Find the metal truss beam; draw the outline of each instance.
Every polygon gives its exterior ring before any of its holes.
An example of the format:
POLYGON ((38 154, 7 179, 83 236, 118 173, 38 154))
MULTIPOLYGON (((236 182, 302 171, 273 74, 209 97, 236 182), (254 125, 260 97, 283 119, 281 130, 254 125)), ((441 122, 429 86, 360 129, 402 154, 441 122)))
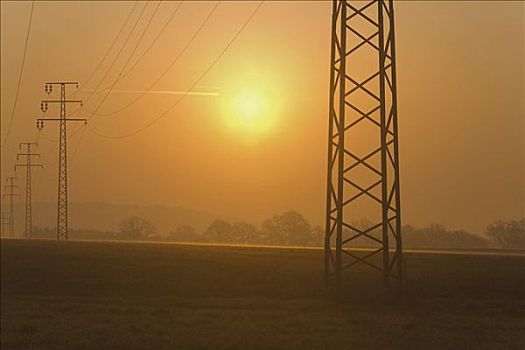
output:
POLYGON ((329 111, 327 186, 326 198, 325 275, 326 284, 341 288, 343 281, 342 275, 343 271, 356 265, 366 265, 382 273, 386 288, 394 280, 399 281, 403 279, 399 167, 394 11, 392 0, 355 1, 347 0, 333 0, 329 111), (351 249, 361 246, 370 248, 367 252, 359 253, 351 249))

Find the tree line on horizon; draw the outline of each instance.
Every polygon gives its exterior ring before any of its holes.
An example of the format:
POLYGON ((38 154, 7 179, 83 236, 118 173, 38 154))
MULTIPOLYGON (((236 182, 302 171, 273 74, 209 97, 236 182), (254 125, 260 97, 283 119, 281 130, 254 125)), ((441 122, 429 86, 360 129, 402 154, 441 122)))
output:
MULTIPOLYGON (((105 231, 85 229, 81 230, 70 229, 70 237, 74 239, 151 240, 245 244, 289 245, 300 246, 322 246, 324 242, 324 228, 318 225, 312 225, 299 212, 291 210, 271 217, 265 220, 259 225, 242 222, 230 222, 220 219, 216 219, 202 232, 189 225, 181 225, 167 233, 162 234, 153 222, 141 217, 133 216, 123 219, 119 224, 118 230, 112 231, 105 231)), ((403 245, 408 248, 434 248, 467 249, 499 248, 510 249, 525 249, 525 218, 506 221, 500 220, 488 225, 483 236, 475 234, 462 230, 451 230, 439 224, 435 224, 424 227, 417 227, 406 225, 402 227, 403 245)), ((34 227, 34 238, 53 238, 56 231, 52 228, 44 228, 34 227)), ((359 237, 352 244, 358 247, 372 247, 376 245, 373 241, 365 237, 359 237)), ((372 222, 364 219, 352 222, 352 226, 364 231, 373 226, 372 222)), ((378 230, 372 230, 369 235, 380 238, 382 233, 378 230)), ((344 233, 345 238, 353 233, 346 229, 344 233)))

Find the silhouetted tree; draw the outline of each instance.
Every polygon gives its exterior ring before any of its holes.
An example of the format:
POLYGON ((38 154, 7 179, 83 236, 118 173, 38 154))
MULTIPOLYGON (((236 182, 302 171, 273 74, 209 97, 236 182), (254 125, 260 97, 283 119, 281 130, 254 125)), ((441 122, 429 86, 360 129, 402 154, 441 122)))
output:
POLYGON ((437 224, 433 224, 423 228, 416 228, 409 225, 403 226, 402 231, 404 245, 405 247, 420 248, 454 248, 458 249, 479 248, 484 248, 488 246, 488 241, 482 237, 462 230, 447 230, 444 226, 437 224))
POLYGON ((312 242, 315 245, 322 245, 324 244, 325 234, 325 229, 318 225, 316 225, 312 230, 311 234, 312 242))
POLYGON ((503 248, 516 249, 525 249, 525 218, 520 219, 522 220, 497 221, 487 226, 486 232, 487 236, 494 240, 498 244, 503 248))
POLYGON ((217 219, 212 222, 208 228, 204 233, 204 237, 209 241, 222 242, 233 242, 233 232, 231 224, 223 220, 217 219))
POLYGON ((184 241, 201 241, 203 237, 200 233, 198 233, 194 227, 190 225, 181 225, 183 226, 179 226, 174 230, 169 232, 168 238, 170 239, 184 241))
POLYGON ((239 242, 244 243, 249 242, 253 242, 257 241, 258 233, 258 229, 254 225, 247 223, 241 222, 237 222, 232 225, 232 240, 235 242, 239 242))
POLYGON ((158 233, 158 229, 153 223, 143 218, 135 216, 131 216, 121 221, 119 225, 119 230, 121 234, 131 238, 144 238, 158 233))
POLYGON ((271 243, 279 244, 284 243, 284 236, 282 231, 280 230, 279 217, 278 215, 274 215, 274 216, 264 221, 261 226, 263 241, 271 243))
POLYGON ((276 215, 264 221, 262 225, 262 230, 264 235, 271 243, 280 244, 286 243, 299 244, 303 244, 309 241, 311 236, 311 228, 309 223, 302 215, 295 211, 289 211, 280 215, 276 215))

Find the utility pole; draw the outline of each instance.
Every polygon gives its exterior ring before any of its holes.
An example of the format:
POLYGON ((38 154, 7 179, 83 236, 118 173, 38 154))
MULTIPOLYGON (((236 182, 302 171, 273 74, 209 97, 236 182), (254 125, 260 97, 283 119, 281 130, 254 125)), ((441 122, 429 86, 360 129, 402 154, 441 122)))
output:
POLYGON ((1 218, 0 218, 2 237, 3 235, 3 233, 7 231, 5 227, 9 227, 9 216, 8 212, 2 211, 1 214, 1 218))
POLYGON ((15 234, 14 207, 13 198, 20 195, 14 193, 14 188, 19 186, 13 183, 16 179, 16 177, 7 177, 6 180, 7 184, 4 186, 4 190, 8 190, 9 192, 4 194, 3 196, 5 197, 9 197, 9 201, 10 205, 9 208, 9 234, 10 238, 14 238, 15 234))
POLYGON ((60 118, 37 118, 37 127, 40 131, 46 121, 55 121, 59 122, 59 160, 58 165, 57 222, 57 240, 63 239, 68 240, 68 206, 67 201, 68 197, 67 186, 67 122, 82 121, 87 124, 87 119, 73 118, 67 118, 66 111, 67 104, 72 103, 78 103, 82 105, 82 100, 66 100, 66 86, 71 85, 75 85, 78 89, 78 82, 49 82, 45 84, 45 92, 49 95, 52 91, 54 86, 60 86, 60 100, 42 100, 41 105, 42 112, 46 112, 48 108, 48 103, 56 103, 60 104, 60 118))
POLYGON ((394 281, 401 282, 403 278, 402 251, 397 108, 396 65, 393 0, 333 0, 332 31, 330 78, 327 188, 326 196, 325 279, 328 285, 334 284, 337 290, 341 287, 343 271, 357 264, 365 264, 381 273, 386 288, 394 281), (359 253, 351 248, 358 246, 376 246, 367 252, 359 253))
POLYGON ((15 164, 15 172, 18 167, 26 167, 26 187, 25 210, 25 238, 32 238, 32 209, 31 190, 32 184, 31 179, 32 171, 32 167, 37 166, 43 168, 43 164, 32 164, 32 157, 35 156, 40 158, 40 154, 31 152, 31 147, 39 144, 30 142, 19 143, 19 148, 22 149, 22 146, 26 146, 26 153, 17 153, 17 161, 21 156, 26 158, 26 164, 15 164))

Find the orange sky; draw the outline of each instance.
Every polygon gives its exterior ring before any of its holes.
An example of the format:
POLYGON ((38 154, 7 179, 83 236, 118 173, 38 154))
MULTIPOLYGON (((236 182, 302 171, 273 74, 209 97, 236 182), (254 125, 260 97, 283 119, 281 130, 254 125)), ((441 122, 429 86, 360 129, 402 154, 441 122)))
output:
MULTIPOLYGON (((189 96, 151 127, 132 137, 116 140, 100 138, 87 129, 79 132, 69 141, 69 201, 178 205, 255 221, 284 210, 297 209, 315 223, 324 221, 329 57, 331 2, 264 2, 256 16, 194 90, 210 94, 189 96), (246 91, 261 91, 272 124, 260 132, 240 130, 227 121, 234 97, 246 91)), ((399 110, 403 222, 418 225, 434 223, 481 232, 488 222, 525 215, 524 6, 522 2, 397 2, 396 7, 399 110)), ((77 97, 86 99, 104 74, 116 52, 115 48, 89 84, 82 85, 109 47, 133 6, 133 2, 36 2, 19 100, 11 133, 2 151, 2 180, 11 174, 18 142, 36 139, 35 118, 41 115, 39 106, 45 80, 76 80, 81 84, 77 97)), ((187 91, 218 55, 258 3, 222 2, 198 37, 153 89, 157 91, 187 91)), ((115 85, 115 90, 141 91, 151 85, 181 50, 216 3, 185 1, 156 44, 132 72, 115 85)), ((3 143, 13 104, 31 3, 1 1, 1 114, 3 143)), ((146 125, 181 96, 171 94, 148 94, 131 107, 110 116, 94 116, 89 126, 107 135, 127 134, 146 125)), ((34 171, 34 201, 56 200, 57 125, 48 124, 39 139, 45 169, 34 171)), ((99 87, 111 86, 129 56, 157 3, 150 2, 121 56, 99 87)), ((162 3, 130 63, 140 56, 167 20, 178 3, 162 3)), ((112 92, 98 112, 110 113, 137 97, 136 92, 112 92)), ((104 92, 88 100, 81 115, 87 118, 102 100, 104 92)), ((130 21, 134 22, 145 3, 139 3, 130 21)), ((50 108, 48 118, 59 110, 50 108)))

